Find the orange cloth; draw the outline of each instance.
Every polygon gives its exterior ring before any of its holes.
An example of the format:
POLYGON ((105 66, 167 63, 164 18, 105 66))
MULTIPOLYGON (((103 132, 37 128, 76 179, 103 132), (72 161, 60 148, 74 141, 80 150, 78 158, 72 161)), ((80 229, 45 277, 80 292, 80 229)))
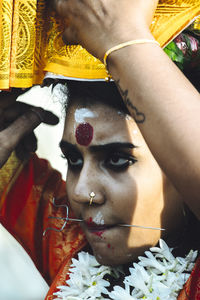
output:
MULTIPOLYGON (((50 18, 45 7, 45 1, 48 4, 46 0, 0 0, 0 89, 7 89, 11 87, 15 87, 26 88, 42 82, 44 75, 44 71, 48 71, 70 77, 94 79, 105 78, 106 74, 104 65, 80 46, 65 46, 62 40, 62 25, 52 17, 50 18)), ((186 27, 196 16, 200 15, 200 0, 160 0, 151 26, 151 30, 156 39, 160 42, 161 46, 164 46, 186 27)))
POLYGON ((61 232, 49 231, 43 238, 43 232, 47 227, 62 228, 63 220, 48 219, 49 216, 60 217, 66 217, 66 210, 62 208, 57 208, 51 203, 54 196, 57 204, 63 204, 68 203, 65 194, 65 184, 62 180, 60 175, 57 171, 53 170, 47 161, 40 159, 34 154, 27 163, 21 165, 21 169, 16 177, 17 170, 15 169, 11 181, 6 185, 2 195, 0 195, 0 220, 5 227, 20 243, 31 257, 39 271, 50 285, 66 258, 71 262, 71 258, 86 244, 85 237, 77 223, 68 223, 65 229, 61 232))

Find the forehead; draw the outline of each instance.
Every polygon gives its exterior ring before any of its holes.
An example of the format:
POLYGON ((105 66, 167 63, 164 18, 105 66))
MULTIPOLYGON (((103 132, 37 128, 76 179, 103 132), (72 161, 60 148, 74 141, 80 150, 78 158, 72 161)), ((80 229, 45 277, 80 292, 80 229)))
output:
POLYGON ((124 114, 123 113, 104 104, 100 104, 96 103, 91 105, 81 105, 77 102, 73 103, 67 112, 65 123, 65 127, 64 131, 63 138, 64 139, 72 143, 76 143, 75 139, 76 139, 77 130, 82 127, 80 134, 85 130, 92 131, 92 140, 91 142, 95 143, 104 142, 104 143, 118 140, 119 141, 124 141, 131 140, 132 135, 134 134, 134 137, 141 138, 139 130, 136 124, 131 117, 124 114))

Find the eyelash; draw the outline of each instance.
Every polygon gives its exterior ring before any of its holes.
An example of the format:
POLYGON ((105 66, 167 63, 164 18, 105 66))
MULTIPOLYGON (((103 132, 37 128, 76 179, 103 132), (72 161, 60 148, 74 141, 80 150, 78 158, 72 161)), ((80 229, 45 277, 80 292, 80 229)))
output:
POLYGON ((121 152, 116 152, 111 154, 110 154, 106 160, 105 161, 105 166, 114 171, 122 171, 126 169, 130 166, 137 162, 136 158, 129 154, 121 152), (112 165, 110 162, 114 159, 118 161, 113 161, 112 165), (115 164, 115 165, 113 164, 114 162, 115 164), (120 162, 121 159, 121 164, 120 162), (123 161, 124 159, 124 163, 123 161), (118 162, 118 166, 117 164, 118 162))
POLYGON ((71 162, 70 160, 72 157, 76 159, 78 156, 78 159, 82 158, 81 159, 83 158, 77 154, 77 156, 76 158, 75 156, 76 154, 73 153, 73 155, 69 154, 61 154, 61 157, 66 160, 67 160, 68 166, 70 168, 74 170, 74 171, 80 169, 80 164, 76 165, 71 162))
MULTIPOLYGON (((129 154, 121 152, 114 152, 116 153, 111 153, 107 155, 107 157, 104 161, 104 166, 113 171, 122 171, 126 169, 130 166, 137 162, 136 158, 133 156, 129 154), (111 159, 114 162, 112 163, 111 164, 111 159), (121 159, 121 164, 120 162, 121 159)), ((77 154, 69 155, 71 154, 62 155, 63 159, 67 159, 68 165, 69 168, 73 171, 75 171, 82 168, 83 162, 83 158, 77 154), (73 163, 73 159, 77 160, 77 161, 73 163), (78 160, 81 160, 82 162, 77 163, 78 160)))

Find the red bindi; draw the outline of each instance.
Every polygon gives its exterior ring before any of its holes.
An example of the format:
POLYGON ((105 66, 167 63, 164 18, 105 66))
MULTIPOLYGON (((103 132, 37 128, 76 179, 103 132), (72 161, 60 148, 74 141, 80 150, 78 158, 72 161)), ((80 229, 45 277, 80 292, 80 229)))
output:
POLYGON ((76 129, 75 135, 76 137, 77 143, 83 146, 88 146, 91 142, 93 138, 93 127, 88 123, 81 123, 76 129))

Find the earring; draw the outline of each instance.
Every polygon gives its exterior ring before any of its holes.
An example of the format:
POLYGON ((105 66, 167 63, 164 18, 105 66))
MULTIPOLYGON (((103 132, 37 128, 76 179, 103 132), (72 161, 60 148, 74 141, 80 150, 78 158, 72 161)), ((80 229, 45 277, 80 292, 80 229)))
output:
POLYGON ((94 192, 92 192, 89 194, 90 198, 89 205, 92 205, 93 199, 96 195, 94 192))

